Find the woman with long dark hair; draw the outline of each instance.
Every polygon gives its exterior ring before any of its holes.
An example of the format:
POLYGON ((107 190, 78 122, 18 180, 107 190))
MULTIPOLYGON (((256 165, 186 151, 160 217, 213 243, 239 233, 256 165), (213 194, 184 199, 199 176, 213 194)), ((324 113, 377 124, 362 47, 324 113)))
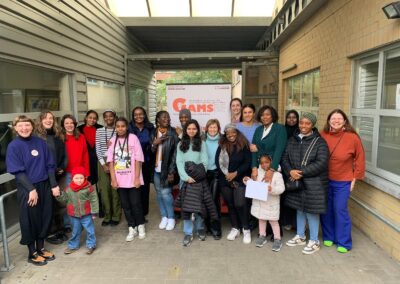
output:
POLYGON ((77 128, 83 136, 84 136, 86 140, 89 158, 90 170, 90 176, 86 179, 93 185, 97 184, 98 178, 98 171, 97 167, 98 159, 96 153, 95 145, 96 139, 96 130, 103 127, 102 125, 98 124, 98 113, 93 110, 89 110, 86 114, 84 119, 84 123, 77 128))
MULTIPOLYGON (((177 150, 176 164, 180 178, 184 183, 180 191, 185 190, 185 183, 190 184, 202 182, 201 180, 197 180, 193 177, 191 177, 187 171, 187 166, 186 162, 191 162, 198 165, 202 163, 204 174, 208 165, 208 159, 206 146, 204 142, 202 141, 200 133, 200 126, 196 120, 189 120, 184 127, 182 138, 178 145, 177 150)), ((183 241, 183 246, 189 246, 193 239, 193 228, 195 224, 199 240, 204 241, 206 238, 206 234, 204 228, 204 216, 199 212, 188 209, 185 209, 191 207, 182 205, 183 231, 185 235, 183 241), (194 214, 194 221, 192 221, 192 214, 194 214)), ((202 204, 202 200, 198 199, 202 196, 196 195, 196 200, 190 199, 191 204, 202 204)), ((187 195, 182 202, 189 203, 189 198, 187 195)))
POLYGON ((219 142, 219 146, 216 153, 216 165, 219 171, 219 184, 222 195, 228 206, 230 220, 232 228, 227 237, 228 240, 232 241, 240 235, 240 230, 243 229, 243 243, 247 244, 251 243, 251 233, 249 227, 249 217, 248 206, 245 194, 245 187, 242 179, 250 174, 251 158, 251 154, 248 142, 246 138, 241 132, 237 130, 235 124, 227 124, 224 129, 224 133, 219 142))
POLYGON ((326 213, 321 216, 324 245, 329 247, 336 243, 338 253, 345 253, 352 249, 351 226, 351 221, 348 209, 348 201, 351 192, 354 188, 356 180, 360 180, 364 179, 365 173, 365 152, 360 138, 350 123, 346 114, 341 109, 334 109, 328 116, 323 130, 321 135, 327 142, 329 149, 329 180, 328 203, 328 209, 326 213))
POLYGON ((129 133, 135 134, 138 138, 140 142, 144 156, 144 161, 142 165, 142 171, 144 183, 141 188, 141 195, 143 214, 145 217, 149 212, 149 191, 152 173, 154 169, 153 165, 151 162, 153 157, 153 153, 151 150, 152 146, 151 145, 152 143, 151 136, 154 130, 154 126, 149 120, 146 111, 143 107, 137 106, 132 111, 132 119, 129 125, 129 133))
POLYGON ((71 114, 67 114, 62 117, 61 124, 63 131, 64 135, 64 139, 68 160, 67 166, 65 170, 66 174, 66 182, 65 186, 71 182, 71 173, 73 168, 80 166, 84 167, 86 171, 86 176, 90 176, 90 165, 89 158, 86 141, 85 137, 78 131, 77 126, 77 121, 75 117, 71 114))

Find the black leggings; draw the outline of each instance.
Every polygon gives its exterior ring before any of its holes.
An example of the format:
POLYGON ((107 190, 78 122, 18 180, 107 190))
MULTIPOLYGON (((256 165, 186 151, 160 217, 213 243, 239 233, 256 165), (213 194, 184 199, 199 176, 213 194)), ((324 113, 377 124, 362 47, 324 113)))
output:
POLYGON ((144 224, 144 218, 142 209, 141 196, 141 190, 134 188, 118 188, 118 192, 120 197, 121 203, 126 219, 128 223, 128 226, 133 227, 144 224))
POLYGON ((221 192, 223 197, 228 206, 230 220, 233 228, 240 229, 241 227, 245 230, 249 230, 249 220, 248 207, 245 195, 245 188, 241 186, 236 189, 234 189, 228 186, 221 186, 221 192))

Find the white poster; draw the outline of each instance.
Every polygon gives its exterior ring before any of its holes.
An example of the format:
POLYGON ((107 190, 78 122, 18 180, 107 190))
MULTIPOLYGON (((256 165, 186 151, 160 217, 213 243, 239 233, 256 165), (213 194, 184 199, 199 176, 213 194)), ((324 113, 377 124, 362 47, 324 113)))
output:
POLYGON ((396 87, 396 109, 398 109, 399 111, 400 107, 400 84, 397 84, 396 87))
POLYGON ((192 85, 167 85, 167 105, 171 120, 171 125, 175 127, 180 126, 179 117, 179 111, 182 109, 188 109, 191 111, 192 119, 196 119, 199 123, 203 131, 206 124, 209 119, 218 119, 221 125, 222 131, 226 124, 230 123, 230 114, 231 86, 230 84, 200 84, 192 85))

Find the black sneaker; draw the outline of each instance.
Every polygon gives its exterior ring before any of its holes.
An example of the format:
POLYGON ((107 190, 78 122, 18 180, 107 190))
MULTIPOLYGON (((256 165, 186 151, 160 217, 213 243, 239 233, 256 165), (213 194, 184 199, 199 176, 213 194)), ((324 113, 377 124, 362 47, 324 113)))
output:
POLYGON ((222 235, 221 231, 217 231, 219 232, 213 232, 212 235, 215 241, 216 240, 220 240, 222 236, 222 235))
POLYGON ((103 226, 107 226, 110 225, 110 221, 102 221, 101 225, 103 226))
POLYGON ((118 225, 120 223, 117 221, 110 220, 112 221, 109 222, 110 226, 114 226, 113 227, 118 225))
POLYGON ((55 245, 62 244, 64 242, 63 238, 61 238, 60 239, 59 234, 54 234, 56 235, 48 236, 50 237, 46 238, 46 241, 50 243, 51 244, 55 245))
POLYGON ((67 241, 69 239, 67 235, 65 233, 61 233, 59 236, 59 238, 63 240, 63 241, 67 241))
POLYGON ((205 241, 206 239, 206 234, 205 230, 198 230, 197 235, 198 233, 198 239, 201 241, 205 241))
POLYGON ((189 235, 185 235, 184 239, 183 240, 183 246, 186 246, 187 247, 191 245, 193 238, 193 236, 189 235))

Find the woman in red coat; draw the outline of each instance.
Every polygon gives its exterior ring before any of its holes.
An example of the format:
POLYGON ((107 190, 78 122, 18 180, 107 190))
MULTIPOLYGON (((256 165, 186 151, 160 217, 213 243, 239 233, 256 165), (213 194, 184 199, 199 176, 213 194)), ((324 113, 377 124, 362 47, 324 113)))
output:
POLYGON ((65 143, 68 160, 68 164, 65 170, 66 174, 66 186, 71 182, 71 172, 73 168, 77 167, 81 167, 85 168, 86 172, 86 176, 90 176, 89 156, 85 137, 81 134, 79 132, 76 127, 77 126, 77 122, 74 116, 67 114, 62 117, 61 123, 65 136, 65 143))

